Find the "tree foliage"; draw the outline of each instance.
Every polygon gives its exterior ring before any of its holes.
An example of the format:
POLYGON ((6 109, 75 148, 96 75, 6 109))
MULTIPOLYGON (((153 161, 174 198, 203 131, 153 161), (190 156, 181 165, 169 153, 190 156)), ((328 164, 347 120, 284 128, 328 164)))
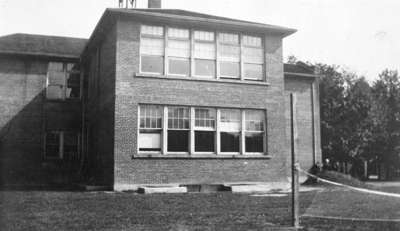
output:
MULTIPOLYGON (((319 84, 320 96, 321 138, 322 152, 324 158, 328 158, 332 161, 346 162, 355 164, 364 161, 378 161, 389 166, 400 166, 400 81, 398 72, 391 70, 384 70, 372 84, 368 83, 365 78, 356 74, 342 70, 339 66, 320 63, 312 64, 308 62, 307 64, 313 66, 318 70, 321 75, 319 84)), ((298 59, 292 55, 288 60, 289 63, 297 63, 298 59)))

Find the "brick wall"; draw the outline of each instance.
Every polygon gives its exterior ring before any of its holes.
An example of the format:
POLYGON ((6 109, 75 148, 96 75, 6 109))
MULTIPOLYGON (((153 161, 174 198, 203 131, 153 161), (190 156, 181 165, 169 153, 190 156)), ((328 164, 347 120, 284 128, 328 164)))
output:
POLYGON ((296 97, 296 120, 298 135, 297 148, 300 166, 304 169, 308 170, 317 162, 321 162, 320 136, 319 125, 319 107, 318 96, 317 79, 304 77, 292 77, 285 77, 285 104, 286 108, 285 115, 286 120, 287 146, 290 149, 290 108, 289 93, 295 93, 296 97))
POLYGON ((45 162, 43 157, 44 145, 44 131, 47 129, 62 129, 66 128, 79 130, 80 125, 79 114, 80 109, 79 104, 62 102, 47 102, 45 99, 45 90, 48 59, 41 59, 27 56, 23 57, 3 56, 0 59, 0 170, 1 180, 0 184, 7 185, 33 185, 55 183, 62 183, 63 179, 57 176, 57 168, 52 168, 51 163, 45 162))
POLYGON ((267 66, 266 73, 270 85, 255 85, 247 84, 164 79, 135 76, 139 69, 139 32, 140 24, 132 21, 121 19, 117 25, 116 79, 115 118, 115 144, 114 148, 115 162, 115 185, 150 183, 190 183, 207 181, 210 183, 215 182, 254 181, 277 181, 285 178, 287 150, 285 146, 285 127, 283 97, 283 84, 282 46, 280 37, 266 36, 267 47, 265 54, 267 66), (147 159, 131 159, 137 149, 137 108, 140 103, 225 107, 262 109, 267 110, 268 153, 272 159, 245 160, 241 159, 147 159))

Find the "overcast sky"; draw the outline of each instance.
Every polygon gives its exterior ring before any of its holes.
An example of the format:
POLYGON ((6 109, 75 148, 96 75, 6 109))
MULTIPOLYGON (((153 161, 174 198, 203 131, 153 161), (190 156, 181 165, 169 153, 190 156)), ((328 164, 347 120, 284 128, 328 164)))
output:
MULTIPOLYGON (((341 65, 348 70, 365 76, 371 81, 385 68, 396 69, 400 70, 400 0, 256 0, 162 0, 163 8, 176 8, 264 23, 280 25, 297 29, 298 32, 284 39, 284 57, 295 55, 301 60, 341 65)), ((0 0, 0 36, 13 33, 27 33, 79 37, 88 38, 92 32, 101 15, 107 7, 117 7, 119 0, 0 0)), ((138 7, 142 8, 147 6, 147 0, 137 0, 138 7)))

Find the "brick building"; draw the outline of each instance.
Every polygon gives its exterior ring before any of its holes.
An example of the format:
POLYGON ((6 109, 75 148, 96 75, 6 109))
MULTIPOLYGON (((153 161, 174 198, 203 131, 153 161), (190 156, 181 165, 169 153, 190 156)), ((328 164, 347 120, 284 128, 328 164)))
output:
POLYGON ((297 97, 298 150, 302 168, 308 168, 321 159, 319 126, 318 77, 310 67, 302 64, 292 65, 282 63, 282 39, 296 31, 293 29, 220 17, 181 10, 151 8, 147 9, 106 9, 89 40, 73 38, 19 34, 0 37, 0 145, 1 183, 6 185, 19 184, 64 184, 78 181, 111 187, 116 190, 135 189, 138 185, 157 184, 219 184, 229 182, 283 182, 289 175, 290 151, 288 113, 288 93, 295 92, 297 97))

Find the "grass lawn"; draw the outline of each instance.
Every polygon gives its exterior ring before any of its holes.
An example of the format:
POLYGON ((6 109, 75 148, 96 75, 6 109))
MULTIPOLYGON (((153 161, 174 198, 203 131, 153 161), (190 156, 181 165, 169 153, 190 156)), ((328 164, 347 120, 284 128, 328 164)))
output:
MULTIPOLYGON (((278 197, 252 196, 248 194, 233 194, 228 192, 214 193, 161 194, 145 195, 130 193, 86 192, 27 191, 0 191, 0 220, 1 230, 277 230, 270 227, 286 227, 290 225, 290 196, 278 197)), ((303 217, 300 221, 305 230, 400 230, 400 222, 364 222, 333 220, 303 217)), ((328 200, 331 209, 338 209, 334 199, 338 195, 322 198, 316 192, 306 192, 301 194, 301 214, 312 211, 319 212, 314 205, 315 201, 321 199, 328 200)), ((367 206, 378 206, 380 212, 385 211, 392 214, 398 209, 387 201, 381 207, 373 200, 364 200, 367 206)), ((358 194, 356 195, 348 195, 346 203, 353 201, 360 203, 358 194)), ((344 213, 346 215, 358 212, 352 210, 352 206, 347 206, 344 213)), ((332 192, 341 194, 337 190, 332 192)))

